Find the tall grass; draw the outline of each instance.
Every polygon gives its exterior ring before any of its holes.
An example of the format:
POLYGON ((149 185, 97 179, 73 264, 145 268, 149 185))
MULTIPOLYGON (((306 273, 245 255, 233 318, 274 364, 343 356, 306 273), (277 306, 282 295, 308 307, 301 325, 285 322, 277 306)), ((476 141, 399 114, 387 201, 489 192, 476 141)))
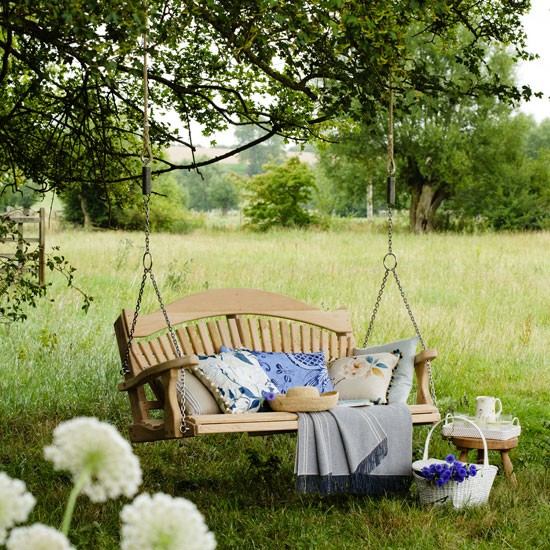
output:
MULTIPOLYGON (((524 429, 518 449, 511 455, 521 484, 516 492, 499 476, 488 508, 457 513, 447 510, 427 511, 413 500, 303 497, 293 493, 293 437, 208 436, 187 441, 148 444, 137 447, 145 473, 144 489, 188 496, 200 506, 223 548, 472 548, 548 548, 550 406, 550 233, 533 234, 396 236, 394 246, 399 259, 398 270, 427 343, 440 351, 433 368, 441 410, 472 410, 475 395, 486 394, 501 396, 506 411, 519 416, 524 429), (275 466, 266 467, 269 458, 276 457, 275 466)), ((126 397, 116 392, 120 366, 111 324, 123 308, 133 308, 140 280, 142 236, 138 233, 73 231, 51 234, 49 244, 58 244, 77 269, 78 283, 96 298, 88 315, 81 312, 77 294, 54 281, 55 302, 43 301, 26 323, 0 328, 0 469, 26 480, 40 502, 31 519, 57 525, 70 485, 43 461, 40 448, 50 440, 52 428, 61 420, 76 415, 95 415, 125 430, 130 418, 126 397)), ((343 306, 351 311, 358 342, 363 336, 383 273, 381 261, 386 246, 384 234, 368 226, 334 232, 281 231, 260 235, 234 231, 205 231, 186 236, 153 235, 154 268, 167 302, 189 293, 217 287, 252 287, 286 294, 327 309, 343 306)), ((120 502, 100 507, 81 501, 77 511, 80 517, 72 540, 82 548, 116 548, 120 502)), ((371 343, 406 337, 414 333, 394 284, 388 285, 371 343)), ((145 312, 158 308, 149 288, 143 304, 145 312)), ((415 429, 415 453, 419 451, 426 429, 415 429)), ((434 451, 445 452, 444 443, 438 442, 434 451)))

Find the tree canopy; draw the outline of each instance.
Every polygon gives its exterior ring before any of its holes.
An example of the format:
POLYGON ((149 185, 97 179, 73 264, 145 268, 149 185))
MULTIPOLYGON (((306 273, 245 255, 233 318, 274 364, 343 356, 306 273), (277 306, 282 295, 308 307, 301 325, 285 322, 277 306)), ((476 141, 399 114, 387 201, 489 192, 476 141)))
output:
MULTIPOLYGON (((372 1, 320 0, 284 2, 269 0, 149 0, 147 8, 151 122, 151 136, 157 151, 156 173, 190 167, 193 162, 177 165, 157 154, 164 145, 175 142, 194 148, 189 130, 192 121, 202 124, 206 136, 230 126, 257 125, 264 133, 223 156, 231 155, 277 135, 303 141, 318 133, 320 123, 344 115, 371 121, 387 99, 389 82, 400 96, 416 90, 428 97, 486 94, 511 102, 531 95, 531 90, 507 84, 486 63, 488 51, 496 45, 506 45, 516 58, 528 58, 520 17, 530 8, 528 0, 420 0, 372 1), (459 78, 434 65, 418 53, 419 43, 451 49, 462 70, 459 78), (175 112, 181 121, 175 127, 166 121, 169 112, 175 112)), ((112 184, 137 178, 136 163, 141 153, 139 142, 142 119, 142 81, 141 36, 145 27, 144 2, 135 0, 112 0, 108 2, 82 2, 78 0, 3 0, 0 9, 0 171, 9 175, 8 183, 14 184, 22 177, 30 178, 38 189, 63 188, 75 182, 112 184)), ((202 165, 220 160, 216 158, 195 163, 202 165)))

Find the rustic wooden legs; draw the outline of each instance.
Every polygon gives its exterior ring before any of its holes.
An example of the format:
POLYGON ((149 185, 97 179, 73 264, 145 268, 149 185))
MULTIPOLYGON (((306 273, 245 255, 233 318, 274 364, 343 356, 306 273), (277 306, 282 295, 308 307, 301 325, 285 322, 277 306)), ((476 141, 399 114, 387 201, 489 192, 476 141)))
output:
POLYGON ((515 475, 513 471, 513 465, 509 456, 509 450, 501 450, 501 454, 503 466, 506 477, 510 480, 511 484, 515 487, 517 486, 517 480, 515 475))
POLYGON ((178 402, 176 385, 180 374, 180 370, 172 369, 162 374, 162 379, 164 391, 164 420, 165 434, 167 438, 178 437, 182 434, 180 432, 182 420, 180 408, 178 402))

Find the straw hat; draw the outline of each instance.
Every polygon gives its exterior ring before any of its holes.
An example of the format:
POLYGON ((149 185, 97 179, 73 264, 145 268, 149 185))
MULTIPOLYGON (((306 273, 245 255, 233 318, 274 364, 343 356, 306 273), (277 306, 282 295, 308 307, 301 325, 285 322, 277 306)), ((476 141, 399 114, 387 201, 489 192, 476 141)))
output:
POLYGON ((289 388, 286 394, 278 394, 275 399, 268 401, 272 410, 280 412, 313 412, 324 411, 333 408, 337 405, 339 395, 337 391, 333 391, 319 394, 318 388, 302 386, 289 388))

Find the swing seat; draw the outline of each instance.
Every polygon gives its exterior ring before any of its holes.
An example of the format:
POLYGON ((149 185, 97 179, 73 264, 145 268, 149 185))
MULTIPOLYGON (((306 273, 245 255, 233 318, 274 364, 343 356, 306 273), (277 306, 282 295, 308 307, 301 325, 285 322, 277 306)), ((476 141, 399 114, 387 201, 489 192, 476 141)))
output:
MULTIPOLYGON (((297 414, 285 412, 260 412, 240 414, 224 414, 188 415, 185 419, 186 431, 182 432, 182 417, 178 401, 176 387, 180 369, 193 367, 198 361, 197 355, 218 353, 222 345, 233 348, 246 348, 261 351, 306 352, 324 351, 328 361, 351 355, 355 346, 349 312, 343 309, 324 311, 283 295, 252 289, 215 289, 185 297, 167 306, 167 312, 184 356, 178 357, 166 329, 166 323, 161 310, 138 318, 128 361, 128 371, 123 382, 119 384, 119 390, 128 392, 133 420, 130 430, 130 438, 134 443, 222 433, 240 433, 269 434, 297 431, 297 414)), ((409 405, 413 424, 429 424, 439 421, 440 415, 430 396, 427 362, 437 358, 436 350, 424 350, 415 357, 416 391, 416 404, 409 405)), ((126 355, 129 332, 134 312, 125 309, 115 322, 115 332, 122 363, 126 355)))

